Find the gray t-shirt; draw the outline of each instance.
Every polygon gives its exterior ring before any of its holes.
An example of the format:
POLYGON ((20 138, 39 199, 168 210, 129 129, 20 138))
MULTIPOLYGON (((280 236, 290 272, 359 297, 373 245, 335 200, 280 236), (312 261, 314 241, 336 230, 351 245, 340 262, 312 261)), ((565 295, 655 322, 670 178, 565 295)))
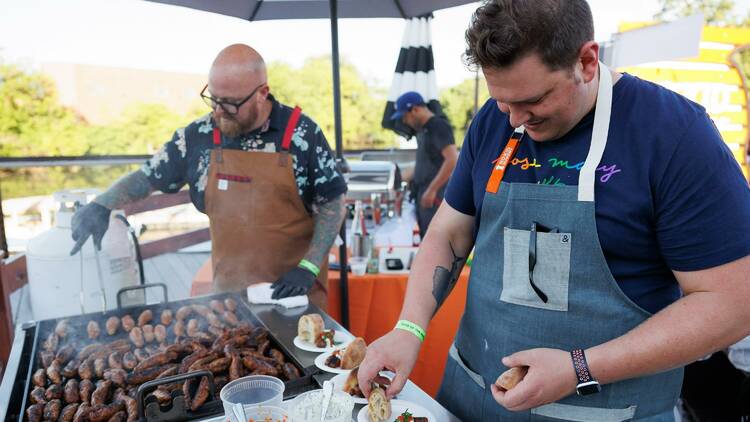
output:
POLYGON ((452 129, 448 121, 443 118, 436 116, 432 116, 426 123, 422 129, 417 134, 417 145, 418 145, 414 175, 414 182, 417 187, 427 187, 435 177, 444 161, 442 150, 447 146, 455 143, 452 129))

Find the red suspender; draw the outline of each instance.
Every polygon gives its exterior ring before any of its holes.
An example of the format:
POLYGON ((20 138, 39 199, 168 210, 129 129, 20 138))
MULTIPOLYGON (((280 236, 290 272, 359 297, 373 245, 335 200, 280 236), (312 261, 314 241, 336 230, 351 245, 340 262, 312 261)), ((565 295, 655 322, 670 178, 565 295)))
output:
POLYGON ((290 117, 285 130, 282 140, 282 146, 281 144, 282 151, 288 151, 291 143, 292 136, 297 124, 301 114, 301 109, 299 106, 295 106, 290 117))

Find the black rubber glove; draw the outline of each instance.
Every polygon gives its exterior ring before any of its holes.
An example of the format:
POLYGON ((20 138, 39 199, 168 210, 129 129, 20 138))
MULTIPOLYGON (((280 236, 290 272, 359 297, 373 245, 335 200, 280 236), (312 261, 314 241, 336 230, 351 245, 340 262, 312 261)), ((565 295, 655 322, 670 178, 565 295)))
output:
POLYGON ((275 289, 272 295, 272 299, 280 299, 292 296, 297 296, 306 294, 313 285, 316 276, 309 270, 300 267, 296 267, 286 273, 278 280, 270 286, 275 289))
POLYGON ((76 254, 87 240, 89 236, 93 236, 93 241, 96 248, 101 251, 101 242, 104 235, 108 228, 111 210, 94 202, 92 202, 77 210, 72 219, 71 225, 72 229, 72 238, 76 243, 70 252, 70 256, 76 254))

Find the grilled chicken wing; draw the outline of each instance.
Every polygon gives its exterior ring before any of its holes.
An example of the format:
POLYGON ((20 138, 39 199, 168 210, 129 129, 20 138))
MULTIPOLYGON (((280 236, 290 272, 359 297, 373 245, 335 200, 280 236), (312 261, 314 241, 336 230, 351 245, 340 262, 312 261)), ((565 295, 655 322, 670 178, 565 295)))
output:
POLYGON ((33 405, 28 408, 26 412, 27 418, 29 422, 41 422, 43 419, 45 404, 38 403, 33 405))
POLYGON ((41 368, 34 373, 34 374, 32 378, 34 385, 40 387, 45 387, 47 378, 45 369, 41 368))
POLYGON ((92 381, 88 379, 85 379, 79 382, 79 397, 81 402, 84 403, 90 404, 92 394, 95 388, 95 386, 92 381))
POLYGON ((57 399, 61 399, 63 396, 63 390, 61 385, 59 384, 53 384, 49 386, 45 392, 45 398, 48 402, 49 401, 57 399))
POLYGON ((70 403, 63 408, 61 412, 60 416, 58 420, 60 422, 72 422, 76 412, 79 406, 79 403, 70 403))
POLYGON ((44 387, 36 386, 31 392, 29 396, 30 400, 31 403, 36 404, 38 403, 45 404, 47 401, 45 394, 46 391, 44 387))
POLYGON ((64 389, 64 399, 66 403, 79 403, 80 399, 79 381, 74 378, 68 380, 65 385, 63 391, 64 389))
POLYGON ((43 414, 45 420, 51 421, 55 421, 59 418, 62 408, 62 403, 60 399, 56 399, 48 402, 45 406, 43 414))

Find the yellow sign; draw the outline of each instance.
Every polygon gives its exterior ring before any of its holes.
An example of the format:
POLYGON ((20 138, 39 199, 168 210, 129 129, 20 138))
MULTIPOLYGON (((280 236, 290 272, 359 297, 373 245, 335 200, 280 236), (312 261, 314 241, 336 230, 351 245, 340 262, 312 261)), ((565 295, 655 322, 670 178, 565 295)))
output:
MULTIPOLYGON (((620 68, 619 70, 659 84, 679 93, 704 106, 718 128, 724 140, 748 177, 748 126, 747 89, 746 82, 734 61, 739 58, 738 49, 750 43, 750 29, 742 28, 705 26, 702 32, 699 57, 675 61, 658 62, 620 68)), ((642 23, 621 24, 620 31, 632 30, 647 25, 642 23)))

